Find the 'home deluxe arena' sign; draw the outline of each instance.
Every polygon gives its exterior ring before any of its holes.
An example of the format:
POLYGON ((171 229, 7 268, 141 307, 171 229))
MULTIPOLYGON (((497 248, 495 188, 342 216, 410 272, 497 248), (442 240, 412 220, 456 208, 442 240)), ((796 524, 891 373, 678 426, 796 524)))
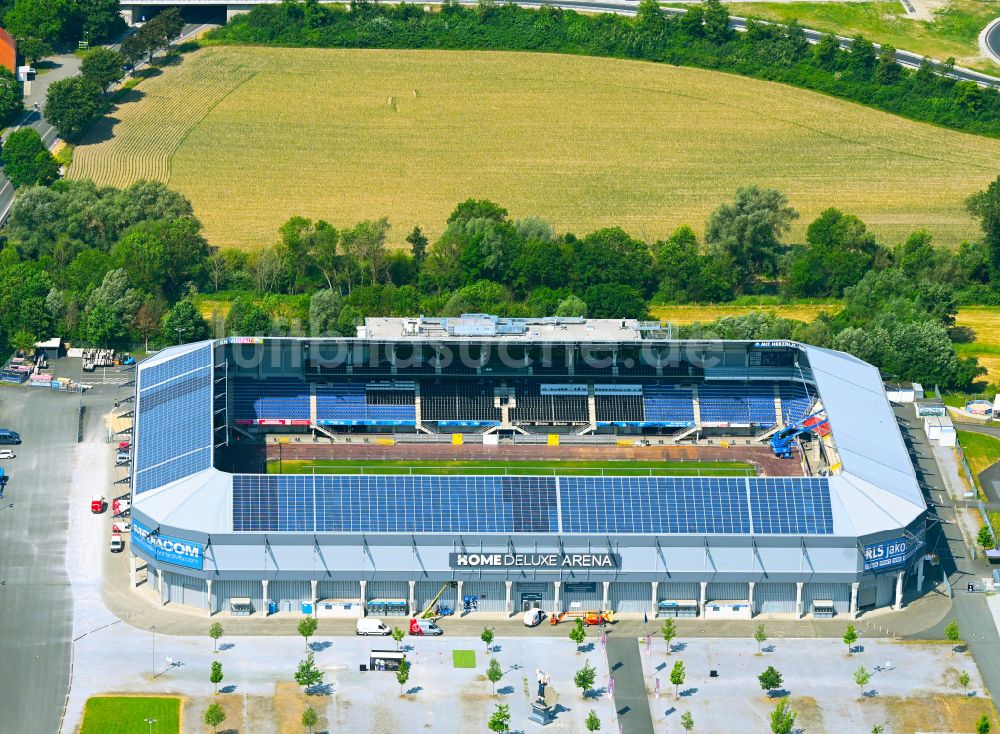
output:
POLYGON ((455 569, 470 568, 504 569, 517 568, 548 569, 558 570, 563 568, 586 569, 619 569, 621 564, 620 554, 607 553, 486 553, 450 553, 449 558, 450 566, 455 569))

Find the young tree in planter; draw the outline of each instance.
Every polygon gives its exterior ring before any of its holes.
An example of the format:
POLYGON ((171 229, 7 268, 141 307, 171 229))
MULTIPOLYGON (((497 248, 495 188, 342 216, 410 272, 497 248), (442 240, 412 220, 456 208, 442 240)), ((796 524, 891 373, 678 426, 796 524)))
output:
POLYGON ((691 731, 694 727, 694 722, 692 714, 689 712, 685 712, 680 719, 682 728, 686 731, 691 731))
POLYGON ((310 651, 307 655, 305 659, 300 661, 296 672, 294 676, 295 681, 301 686, 307 689, 314 687, 322 683, 323 677, 323 673, 317 668, 314 658, 314 653, 310 651))
POLYGON ((754 638, 758 645, 758 654, 761 654, 762 650, 762 644, 768 640, 765 627, 763 624, 759 624, 756 628, 754 634, 754 638))
POLYGON ((491 646, 495 636, 494 631, 490 628, 484 628, 480 638, 485 644, 487 649, 487 653, 491 651, 491 646))
POLYGON ((591 710, 588 715, 585 721, 585 726, 588 732, 595 732, 599 730, 601 726, 601 722, 595 710, 591 710))
POLYGON ((677 637, 677 631, 675 621, 671 618, 666 618, 662 624, 660 632, 666 644, 668 656, 671 653, 672 641, 677 637))
POLYGON ((493 687, 493 695, 496 694, 495 684, 502 678, 503 673, 499 663, 495 657, 491 657, 486 673, 486 677, 491 683, 493 687))
POLYGON ((224 710, 217 703, 212 703, 206 710, 203 717, 205 724, 212 727, 213 731, 217 731, 217 727, 223 723, 226 720, 227 716, 224 710))
POLYGON ((679 686, 685 682, 686 672, 684 664, 682 661, 678 660, 674 664, 670 674, 670 680, 671 684, 675 685, 675 699, 679 699, 679 686))
POLYGON ((967 671, 963 671, 959 676, 959 683, 963 686, 963 690, 967 695, 967 688, 970 681, 970 676, 967 671))
POLYGON ((210 681, 215 685, 215 693, 218 694, 218 685, 224 678, 221 662, 216 660, 211 663, 210 681))
POLYGON ((991 724, 987 716, 983 715, 978 721, 976 725, 976 734, 990 734, 991 728, 991 724))
POLYGON ((843 641, 847 647, 848 651, 848 656, 852 654, 854 644, 857 642, 858 636, 856 630, 853 625, 848 625, 843 637, 843 641))
POLYGON ((992 534, 989 527, 983 524, 978 532, 977 539, 978 544, 985 550, 990 550, 994 546, 992 534))
POLYGON ((404 631, 397 626, 392 629, 391 636, 394 641, 396 645, 396 650, 399 651, 399 644, 403 639, 405 635, 404 631))
POLYGON ((312 734, 313 728, 318 723, 318 715, 314 708, 308 706, 303 712, 301 719, 302 725, 307 728, 308 734, 312 734))
POLYGON ((568 634, 569 639, 575 643, 577 647, 577 654, 580 654, 580 647, 586 638, 586 634, 582 619, 577 618, 573 627, 568 634))
POLYGON ((209 636, 213 639, 214 647, 213 653, 218 651, 218 640, 223 636, 224 632, 223 626, 218 622, 216 622, 211 625, 209 632, 209 636))
POLYGON ((307 648, 309 644, 309 638, 315 634, 318 626, 318 620, 312 616, 308 616, 300 620, 297 628, 300 635, 306 639, 307 648))
POLYGON ((766 692, 768 697, 771 697, 772 691, 780 689, 783 684, 783 679, 780 673, 773 666, 769 666, 758 678, 761 688, 766 692))
POLYGON ((509 731, 511 718, 508 705, 498 704, 487 724, 490 731, 502 734, 509 731))
POLYGON ((945 638, 952 644, 952 655, 954 652, 954 646, 960 639, 960 630, 957 618, 952 618, 948 623, 944 629, 945 638))
POLYGON ((792 709, 787 699, 782 699, 771 713, 770 722, 771 730, 772 734, 792 734, 798 714, 792 709))
POLYGON ((410 663, 405 659, 400 662, 398 670, 396 672, 396 679, 400 686, 400 695, 403 696, 403 687, 409 679, 410 671, 410 663))
POLYGON ((860 666, 854 673, 853 675, 855 683, 858 684, 861 690, 861 698, 864 699, 864 689, 871 679, 871 674, 864 666, 860 666))
POLYGON ((589 691, 592 690, 596 679, 596 669, 592 666, 588 659, 583 667, 574 675, 574 682, 576 686, 581 689, 584 697, 586 697, 589 691))

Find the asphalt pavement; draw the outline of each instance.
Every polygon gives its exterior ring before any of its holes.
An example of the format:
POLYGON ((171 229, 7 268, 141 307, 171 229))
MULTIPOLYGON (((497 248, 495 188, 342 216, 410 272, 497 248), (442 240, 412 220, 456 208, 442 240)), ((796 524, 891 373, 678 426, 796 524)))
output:
POLYGON ((614 700, 616 716, 621 734, 652 734, 654 730, 642 664, 640 648, 634 635, 608 635, 606 653, 611 677, 614 681, 614 700))
POLYGON ((982 50, 988 55, 992 57, 995 62, 1000 63, 1000 18, 997 18, 986 27, 980 39, 982 50))

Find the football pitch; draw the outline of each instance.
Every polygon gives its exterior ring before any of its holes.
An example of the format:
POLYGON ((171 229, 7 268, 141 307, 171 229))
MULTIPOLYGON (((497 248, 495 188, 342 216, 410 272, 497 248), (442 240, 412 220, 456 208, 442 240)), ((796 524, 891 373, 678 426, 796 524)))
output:
POLYGON ((549 475, 582 476, 602 475, 615 476, 753 476, 757 473, 754 465, 744 462, 716 461, 610 461, 551 460, 545 461, 515 460, 511 461, 497 460, 442 461, 438 460, 350 460, 269 460, 267 467, 268 474, 354 474, 473 475, 549 475))
POLYGON ((470 197, 491 199, 509 208, 512 217, 541 216, 558 230, 580 234, 616 224, 652 242, 685 223, 702 232, 708 214, 746 184, 777 187, 801 214, 788 238, 800 241, 810 221, 831 205, 861 217, 887 245, 898 243, 917 227, 931 231, 937 244, 950 245, 978 236, 978 228, 964 208, 965 199, 995 178, 1000 142, 930 126, 792 87, 705 70, 634 61, 531 53, 206 47, 140 84, 77 146, 68 176, 121 186, 141 178, 161 179, 190 198, 211 245, 252 248, 276 242, 279 226, 293 214, 326 219, 338 227, 386 215, 392 225, 390 244, 399 245, 415 224, 433 238, 440 234, 454 205, 470 197))

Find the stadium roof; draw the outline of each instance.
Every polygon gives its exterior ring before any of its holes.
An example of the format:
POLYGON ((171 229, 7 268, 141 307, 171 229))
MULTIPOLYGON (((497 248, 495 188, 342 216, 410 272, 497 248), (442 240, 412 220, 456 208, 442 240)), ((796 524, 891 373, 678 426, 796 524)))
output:
POLYGON ((580 317, 508 318, 481 314, 464 314, 459 317, 388 317, 366 318, 364 326, 358 327, 358 338, 372 340, 409 340, 497 339, 505 341, 552 342, 606 342, 617 343, 638 342, 652 335, 662 336, 665 328, 657 321, 646 322, 633 319, 587 319, 580 317))
MULTIPOLYGON (((136 487, 135 509, 161 524, 205 534, 239 532, 501 533, 670 534, 766 534, 862 536, 907 526, 926 509, 919 484, 877 369, 847 354, 805 345, 785 343, 804 352, 828 417, 843 469, 829 478, 568 478, 535 478, 530 487, 512 477, 372 477, 232 475, 200 466, 184 477, 159 486, 136 487)), ((196 374, 211 381, 211 373, 202 366, 175 369, 208 344, 204 342, 167 349, 140 364, 136 462, 141 465, 143 450, 143 373, 155 374, 152 391, 162 382, 165 369, 184 379, 196 374)), ((191 407, 179 405, 167 413, 155 432, 155 452, 164 465, 175 460, 163 458, 166 442, 178 446, 177 463, 189 463, 191 437, 179 434, 172 416, 182 415, 191 407)), ((177 399, 201 403, 201 391, 187 390, 177 399)), ((200 414, 211 420, 211 406, 203 405, 200 414)), ((727 342, 731 346, 755 342, 727 342)))

